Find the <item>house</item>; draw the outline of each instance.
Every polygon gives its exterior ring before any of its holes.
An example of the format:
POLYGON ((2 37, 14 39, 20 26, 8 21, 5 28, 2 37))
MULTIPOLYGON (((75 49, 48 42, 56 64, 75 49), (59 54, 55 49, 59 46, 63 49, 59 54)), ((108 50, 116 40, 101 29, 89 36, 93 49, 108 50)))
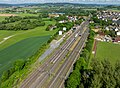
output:
POLYGON ((100 36, 98 35, 94 38, 99 41, 103 41, 104 40, 103 36, 100 36))
POLYGON ((63 27, 63 31, 66 31, 68 29, 65 27, 63 27))
POLYGON ((113 42, 116 43, 120 43, 120 37, 116 37, 113 42))
POLYGON ((119 29, 117 28, 115 28, 116 33, 119 29))
POLYGON ((106 27, 105 30, 109 31, 110 30, 109 27, 106 27))
POLYGON ((62 35, 62 31, 59 31, 59 35, 62 35))
POLYGON ((59 23, 66 23, 68 21, 65 20, 61 20, 63 21, 59 21, 59 23))
POLYGON ((120 20, 119 20, 115 22, 118 24, 116 25, 120 26, 120 20))
POLYGON ((112 41, 112 38, 109 36, 105 35, 104 40, 104 41, 108 42, 112 41))
POLYGON ((117 31, 117 36, 120 36, 120 30, 118 33, 117 31))

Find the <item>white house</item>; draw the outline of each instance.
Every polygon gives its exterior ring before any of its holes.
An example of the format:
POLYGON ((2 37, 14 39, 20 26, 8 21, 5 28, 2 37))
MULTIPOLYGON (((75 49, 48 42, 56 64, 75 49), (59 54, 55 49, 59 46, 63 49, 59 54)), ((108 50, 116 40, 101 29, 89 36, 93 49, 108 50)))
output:
POLYGON ((63 27, 63 31, 66 31, 68 29, 65 27, 63 27))
POLYGON ((59 35, 62 35, 62 31, 59 31, 59 35))
POLYGON ((108 31, 110 30, 109 27, 104 28, 108 31))
POLYGON ((118 30, 118 28, 115 28, 116 33, 118 30))
POLYGON ((66 23, 68 21, 65 20, 61 20, 63 21, 59 21, 59 23, 66 23))
POLYGON ((117 36, 120 36, 120 30, 118 33, 117 31, 117 36))

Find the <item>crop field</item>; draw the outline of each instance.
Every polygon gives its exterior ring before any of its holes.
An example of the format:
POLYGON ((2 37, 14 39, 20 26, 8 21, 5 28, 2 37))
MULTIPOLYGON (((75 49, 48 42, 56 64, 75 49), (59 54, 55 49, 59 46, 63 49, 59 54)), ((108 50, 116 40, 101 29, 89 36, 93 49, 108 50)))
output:
POLYGON ((55 21, 45 21, 46 26, 45 24, 45 26, 37 27, 37 28, 25 31, 6 31, 0 30, 0 40, 3 40, 3 38, 14 35, 14 36, 5 41, 4 43, 0 44, 0 50, 1 50, 13 44, 15 44, 15 43, 27 38, 32 37, 41 36, 54 35, 57 31, 59 29, 56 29, 52 31, 47 31, 45 30, 47 26, 47 25, 51 24, 55 24, 55 21))
POLYGON ((20 13, 16 15, 20 16, 24 16, 22 17, 27 16, 38 16, 38 14, 32 14, 24 13, 20 13))
POLYGON ((20 59, 26 59, 34 54, 45 42, 47 42, 50 37, 51 36, 41 36, 39 37, 34 37, 28 38, 19 42, 16 43, 8 47, 3 50, 0 51, 0 74, 3 74, 1 73, 10 67, 8 66, 12 66, 11 65, 15 60, 20 59))
POLYGON ((21 33, 18 31, 10 31, 0 30, 0 41, 1 41, 5 38, 9 36, 14 35, 17 33, 21 33))
POLYGON ((84 9, 82 10, 91 11, 97 11, 97 9, 92 8, 90 9, 84 9))
MULTIPOLYGON (((49 40, 50 36, 54 35, 58 30, 58 29, 53 30, 51 31, 47 31, 45 30, 49 24, 55 25, 54 24, 57 22, 55 21, 44 20, 45 24, 45 26, 36 27, 36 28, 28 30, 25 31, 25 30, 16 31, 0 30, 0 77, 4 71, 10 68, 14 61, 16 61, 18 59, 26 59, 31 56, 34 55, 37 50, 40 49, 40 48, 43 44, 49 40)), ((15 14, 18 16, 36 16, 39 14, 25 14, 21 13, 23 14, 15 14)), ((0 17, 0 22, 7 16, 2 16, 3 14, 0 17)), ((17 23, 18 22, 14 22, 13 24, 17 23)))
POLYGON ((108 9, 108 11, 119 12, 120 12, 120 10, 116 9, 118 8, 114 8, 112 9, 108 9))
POLYGON ((15 16, 17 15, 15 14, 0 14, 0 18, 2 15, 4 17, 15 16))
POLYGON ((101 60, 105 59, 109 59, 110 62, 114 65, 117 60, 120 60, 120 45, 111 43, 103 42, 99 42, 97 45, 96 59, 97 58, 101 60))
POLYGON ((45 26, 37 27, 34 29, 29 30, 25 31, 12 31, 0 30, 0 42, 6 38, 10 36, 14 36, 12 37, 11 37, 1 44, 0 45, 0 75, 1 75, 3 71, 7 70, 13 63, 15 60, 20 59, 26 59, 31 56, 39 49, 41 45, 45 43, 50 37, 51 36, 55 34, 58 30, 59 29, 56 29, 52 31, 47 31, 45 30, 47 26, 47 25, 51 24, 55 24, 55 21, 45 21, 45 26))
POLYGON ((23 13, 15 14, 17 13, 13 14, 15 13, 11 14, 7 14, 3 13, 2 15, 0 12, 0 22, 4 20, 6 18, 4 17, 15 16, 22 16, 20 17, 29 16, 38 16, 38 14, 31 14, 23 13))

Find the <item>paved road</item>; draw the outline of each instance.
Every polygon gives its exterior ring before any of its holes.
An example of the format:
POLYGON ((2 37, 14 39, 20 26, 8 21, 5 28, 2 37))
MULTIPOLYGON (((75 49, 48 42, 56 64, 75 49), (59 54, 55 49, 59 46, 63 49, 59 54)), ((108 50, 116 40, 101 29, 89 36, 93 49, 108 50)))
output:
MULTIPOLYGON (((54 86, 55 81, 51 81, 51 80, 55 80, 58 79, 59 75, 57 77, 56 73, 62 74, 60 73, 66 73, 64 72, 63 72, 66 65, 69 65, 69 66, 66 67, 69 68, 70 68, 70 65, 67 63, 69 62, 68 59, 64 58, 67 56, 65 55, 68 55, 70 49, 74 43, 79 37, 80 36, 75 37, 76 33, 81 34, 82 34, 80 41, 85 40, 83 37, 83 36, 85 33, 84 29, 89 22, 87 21, 83 22, 80 26, 78 26, 76 30, 67 40, 53 55, 51 58, 46 61, 37 69, 32 73, 29 76, 26 80, 24 80, 20 87, 21 88, 41 88, 45 87, 43 88, 48 88, 48 87, 50 84, 51 88, 53 87, 51 86, 54 86), (64 61, 64 63, 60 66, 59 70, 58 68, 62 61, 64 61), (53 76, 55 75, 55 77, 51 77, 53 76), (47 84, 48 86, 46 86, 47 84)), ((69 54, 75 56, 74 53, 69 54)), ((75 46, 77 47, 79 46, 80 48, 80 45, 75 46)))

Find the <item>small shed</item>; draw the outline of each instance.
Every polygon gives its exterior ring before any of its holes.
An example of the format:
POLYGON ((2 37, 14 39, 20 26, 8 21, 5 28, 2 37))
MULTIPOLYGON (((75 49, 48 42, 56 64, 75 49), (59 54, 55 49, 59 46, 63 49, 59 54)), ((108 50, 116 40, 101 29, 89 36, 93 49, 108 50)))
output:
POLYGON ((62 35, 62 31, 59 31, 59 35, 62 35))

